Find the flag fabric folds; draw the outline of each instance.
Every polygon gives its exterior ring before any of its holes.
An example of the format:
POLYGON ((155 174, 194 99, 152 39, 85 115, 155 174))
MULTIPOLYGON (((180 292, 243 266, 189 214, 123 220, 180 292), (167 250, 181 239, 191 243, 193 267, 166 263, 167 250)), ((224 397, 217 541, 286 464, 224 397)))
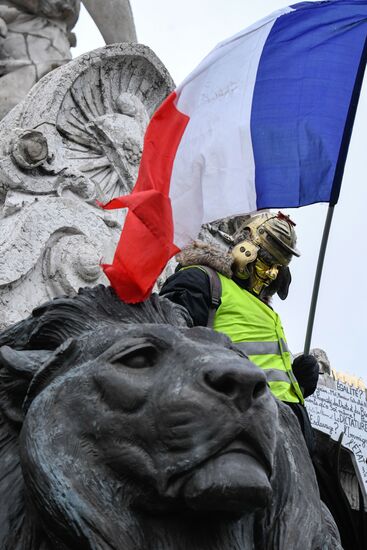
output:
MULTIPOLYGON (((216 219, 243 214, 266 208, 297 207, 319 202, 337 201, 345 159, 366 57, 367 15, 367 0, 326 0, 318 2, 304 2, 282 9, 218 45, 165 101, 154 115, 147 129, 138 179, 131 196, 148 191, 158 194, 157 206, 164 202, 161 213, 150 218, 151 208, 142 199, 137 210, 128 214, 112 266, 105 266, 105 271, 117 293, 126 302, 139 302, 148 296, 160 271, 171 256, 197 235, 202 224, 216 219), (132 230, 138 223, 145 227, 145 241, 139 241, 141 232, 132 230), (147 260, 150 272, 148 277, 144 266, 147 260)), ((118 198, 104 207, 111 208, 119 207, 118 198)))

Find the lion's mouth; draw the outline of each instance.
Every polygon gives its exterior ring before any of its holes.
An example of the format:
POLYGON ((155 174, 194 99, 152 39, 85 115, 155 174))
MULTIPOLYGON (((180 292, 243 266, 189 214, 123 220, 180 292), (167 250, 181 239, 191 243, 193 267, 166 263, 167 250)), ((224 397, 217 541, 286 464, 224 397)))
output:
POLYGON ((257 445, 253 441, 249 441, 248 437, 247 435, 246 439, 237 439, 233 441, 227 445, 218 452, 216 456, 220 456, 231 453, 241 453, 250 457, 256 460, 262 467, 266 473, 267 477, 270 478, 272 471, 272 466, 262 450, 257 449, 257 445))
POLYGON ((185 502, 188 508, 205 511, 241 512, 258 509, 267 505, 271 495, 270 476, 272 471, 272 467, 263 450, 258 448, 257 444, 246 435, 246 440, 238 437, 210 456, 185 471, 171 477, 169 484, 165 492, 166 496, 174 497, 174 495, 185 502))
POLYGON ((250 445, 241 441, 234 441, 219 453, 209 459, 193 472, 192 475, 182 487, 182 495, 188 507, 195 510, 208 511, 218 511, 234 513, 242 513, 263 508, 269 503, 272 492, 268 474, 263 462, 250 445))
POLYGON ((212 453, 201 460, 190 465, 190 467, 172 475, 169 482, 170 488, 169 493, 174 492, 173 487, 185 483, 192 474, 197 470, 205 466, 206 463, 218 457, 232 453, 236 453, 246 455, 258 462, 265 472, 268 478, 270 479, 272 472, 272 464, 261 447, 246 434, 237 436, 237 438, 229 443, 227 443, 217 451, 212 453))

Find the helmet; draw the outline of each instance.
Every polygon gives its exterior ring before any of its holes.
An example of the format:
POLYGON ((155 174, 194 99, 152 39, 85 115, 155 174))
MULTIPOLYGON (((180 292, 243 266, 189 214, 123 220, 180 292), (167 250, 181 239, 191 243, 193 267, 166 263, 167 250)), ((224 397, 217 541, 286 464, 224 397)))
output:
POLYGON ((300 253, 296 247, 297 236, 294 229, 295 223, 287 216, 280 212, 277 215, 267 212, 252 217, 247 221, 245 221, 244 225, 240 230, 249 230, 251 241, 255 244, 269 253, 282 265, 288 265, 291 259, 292 255, 299 257, 300 253))
POLYGON ((244 280, 250 278, 249 264, 254 265, 251 289, 258 295, 264 287, 268 286, 277 279, 278 273, 281 268, 287 268, 293 256, 301 256, 296 246, 296 234, 294 228, 295 224, 289 217, 280 212, 276 214, 268 212, 264 212, 248 216, 233 236, 235 244, 232 250, 234 275, 244 280))

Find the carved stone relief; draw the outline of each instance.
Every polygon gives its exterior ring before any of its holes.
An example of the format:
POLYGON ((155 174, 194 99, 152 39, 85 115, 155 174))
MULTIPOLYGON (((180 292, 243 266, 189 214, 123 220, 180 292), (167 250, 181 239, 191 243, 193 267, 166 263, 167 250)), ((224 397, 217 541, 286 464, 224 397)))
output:
POLYGON ((106 212, 96 206, 96 199, 104 202, 116 196, 130 192, 136 178, 142 149, 144 132, 150 117, 173 87, 173 82, 166 70, 149 48, 135 43, 109 46, 84 55, 44 77, 31 91, 23 102, 11 111, 0 124, 0 251, 2 258, 0 269, 0 308, 2 312, 0 324, 2 328, 18 320, 42 302, 61 293, 71 294, 80 287, 106 281, 99 266, 102 261, 111 261, 120 234, 124 211, 106 212))

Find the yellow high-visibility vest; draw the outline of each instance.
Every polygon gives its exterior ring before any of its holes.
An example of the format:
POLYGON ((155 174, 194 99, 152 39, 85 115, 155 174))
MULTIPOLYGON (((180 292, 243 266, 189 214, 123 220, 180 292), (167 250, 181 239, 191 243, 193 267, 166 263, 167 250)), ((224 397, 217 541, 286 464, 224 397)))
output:
POLYGON ((286 341, 285 335, 278 314, 256 297, 240 287, 232 280, 218 273, 222 286, 221 303, 214 317, 214 330, 221 332, 230 337, 234 344, 249 357, 251 361, 264 370, 272 393, 280 400, 288 402, 305 402, 302 393, 291 367, 291 356, 286 341))

